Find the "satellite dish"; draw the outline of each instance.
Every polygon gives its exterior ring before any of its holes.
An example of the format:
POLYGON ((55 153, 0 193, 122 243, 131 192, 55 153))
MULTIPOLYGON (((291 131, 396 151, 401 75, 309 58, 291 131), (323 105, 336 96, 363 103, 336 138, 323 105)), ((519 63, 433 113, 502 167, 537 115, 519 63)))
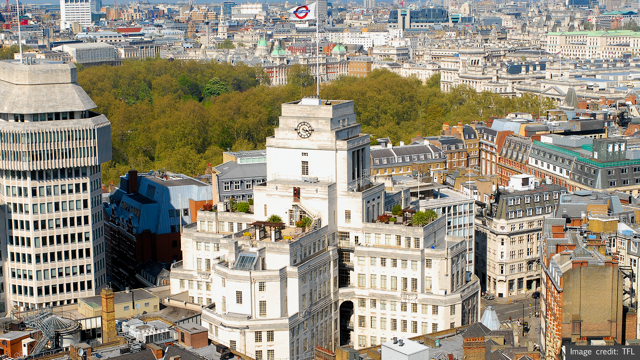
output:
POLYGON ((136 309, 140 309, 141 307, 141 305, 140 304, 136 304, 136 309))
POLYGON ((78 354, 79 356, 83 356, 85 352, 84 349, 83 350, 82 348, 78 350, 78 354))

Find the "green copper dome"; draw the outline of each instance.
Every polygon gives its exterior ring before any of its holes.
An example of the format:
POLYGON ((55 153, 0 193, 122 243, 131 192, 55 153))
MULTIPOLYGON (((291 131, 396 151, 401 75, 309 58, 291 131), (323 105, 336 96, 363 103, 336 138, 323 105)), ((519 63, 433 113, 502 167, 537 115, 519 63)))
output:
POLYGON ((286 56, 286 54, 284 50, 279 45, 272 51, 271 56, 286 56))
POLYGON ((264 37, 261 37, 257 45, 257 47, 262 47, 267 48, 268 46, 268 45, 264 37))
POLYGON ((332 50, 331 54, 343 54, 347 52, 346 48, 341 44, 337 43, 332 50))

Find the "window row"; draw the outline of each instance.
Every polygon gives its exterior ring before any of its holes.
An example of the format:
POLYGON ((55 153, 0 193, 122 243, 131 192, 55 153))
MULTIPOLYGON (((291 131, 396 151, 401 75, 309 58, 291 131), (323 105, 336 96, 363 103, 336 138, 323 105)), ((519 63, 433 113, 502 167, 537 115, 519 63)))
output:
POLYGON ((0 177, 1 177, 7 180, 21 180, 42 181, 46 181, 62 179, 62 180, 67 179, 81 178, 96 174, 101 171, 100 166, 89 166, 87 167, 64 168, 47 170, 35 170, 30 172, 30 178, 28 177, 29 172, 25 171, 3 170, 5 171, 0 170, 0 177))
MULTIPOLYGON (((91 225, 89 221, 89 216, 80 216, 76 217, 62 218, 36 221, 33 221, 33 230, 43 230, 58 229, 70 227, 87 225, 91 225)), ((11 220, 8 220, 8 229, 23 230, 30 231, 29 221, 17 220, 13 220, 13 226, 11 220)))
MULTIPOLYGON (((524 213, 523 210, 517 210, 515 211, 507 211, 508 219, 520 218, 523 217, 524 213)), ((547 204, 544 208, 544 213, 548 214, 552 212, 554 206, 548 205, 547 204)), ((539 215, 543 214, 543 208, 541 207, 536 207, 535 210, 535 215, 539 215)), ((533 214, 533 208, 527 208, 526 210, 525 208, 526 214, 526 216, 532 216, 533 214)))
POLYGON ((203 246, 205 251, 211 251, 212 245, 213 247, 213 251, 220 251, 220 244, 218 243, 198 242, 196 242, 196 250, 200 251, 203 250, 203 246))
MULTIPOLYGON (((89 209, 88 199, 84 199, 82 200, 72 200, 68 201, 32 204, 31 209, 33 214, 48 214, 57 213, 63 211, 72 211, 85 209, 89 209)), ((29 205, 20 203, 7 203, 7 213, 24 214, 29 214, 29 205)))
MULTIPOLYGON (((85 265, 81 265, 68 267, 64 267, 40 270, 35 271, 36 275, 36 281, 47 280, 80 275, 91 274, 91 265, 87 263, 85 273, 85 265)), ((33 280, 33 270, 17 269, 12 268, 10 271, 12 279, 33 280)))
MULTIPOLYGON (((31 197, 35 198, 38 197, 45 197, 76 194, 88 192, 88 183, 84 182, 85 183, 66 184, 45 186, 31 187, 31 197)), ((28 187, 11 186, 6 185, 5 188, 5 196, 22 197, 29 198, 28 187)))
MULTIPOLYGON (((91 280, 87 281, 84 281, 62 284, 48 286, 37 287, 37 296, 42 296, 55 295, 75 292, 89 290, 93 289, 91 280)), ((34 287, 28 286, 12 285, 12 294, 33 297, 34 295, 34 287)))
MULTIPOLYGON (((11 144, 35 144, 57 142, 66 142, 80 140, 91 140, 96 139, 95 129, 67 129, 65 130, 53 130, 49 131, 12 133, 6 132, 0 132, 0 142, 11 144)), ((49 113, 48 116, 53 116, 53 114, 59 114, 55 116, 68 113, 49 113)), ((40 116, 44 116, 48 114, 40 114, 40 116)))
MULTIPOLYGON (((254 185, 253 183, 255 180, 255 185, 259 185, 267 181, 265 180, 267 179, 258 179, 254 180, 231 181, 223 182, 223 191, 230 191, 233 186, 233 190, 239 191, 240 190, 244 189, 248 190, 252 189, 254 185)), ((307 176, 308 174, 308 169, 307 171, 307 176)))
MULTIPOLYGON (((83 237, 85 242, 89 241, 89 232, 79 233, 64 234, 39 237, 34 237, 33 244, 35 248, 58 245, 79 243, 83 242, 83 237)), ((14 236, 8 236, 7 239, 8 245, 27 247, 31 247, 32 243, 30 237, 14 236)))
MULTIPOLYGON (((91 248, 86 248, 84 249, 80 249, 60 251, 47 253, 37 254, 34 255, 35 261, 36 264, 60 261, 76 260, 91 257, 91 248)), ((32 254, 28 254, 16 252, 9 252, 9 258, 11 262, 31 264, 32 262, 32 254)))
POLYGON ((95 147, 82 147, 80 148, 70 148, 46 150, 30 151, 22 151, 4 150, 0 151, 0 160, 24 162, 46 161, 55 160, 63 160, 81 158, 92 158, 96 153, 95 147))
MULTIPOLYGON (((531 203, 531 197, 530 195, 526 195, 522 197, 511 197, 507 199, 507 202, 509 206, 522 204, 521 203, 523 200, 525 204, 527 204, 531 203)), ((540 202, 541 196, 542 195, 536 194, 534 195, 533 196, 534 202, 540 202)), ((544 193, 542 196, 545 202, 549 200, 551 195, 548 193, 544 193)), ((556 191, 557 192, 553 192, 553 199, 559 199, 560 193, 556 191)))
MULTIPOLYGON (((25 122, 25 120, 28 122, 37 122, 54 121, 63 120, 84 119, 90 117, 90 111, 86 110, 85 111, 57 112, 46 113, 24 114, 1 114, 0 118, 5 119, 9 121, 12 117, 14 122, 25 122)), ((6 134, 6 136, 11 135, 18 135, 16 134, 6 134)))
MULTIPOLYGON (((390 259, 384 258, 370 257, 369 262, 370 266, 377 266, 386 267, 389 259, 391 269, 392 268, 398 268, 398 259, 390 259)), ((407 269, 410 263, 411 270, 418 270, 418 260, 411 260, 411 261, 403 259, 399 261, 401 269, 407 269)), ((360 256, 358 258, 358 265, 363 266, 366 264, 366 257, 360 256)))
MULTIPOLYGON (((421 244, 421 238, 416 238, 406 237, 403 239, 402 235, 383 234, 377 234, 365 233, 364 238, 364 244, 367 245, 371 244, 380 245, 395 246, 409 248, 414 248, 419 249, 421 244)), ((354 239, 358 244, 359 236, 355 236, 354 239)), ((344 240, 348 240, 348 238, 344 240)), ((340 239, 341 241, 344 239, 340 239)))
MULTIPOLYGON (((374 316, 370 317, 368 323, 366 316, 360 315, 358 317, 358 328, 366 328, 396 331, 405 332, 409 332, 408 326, 411 325, 410 332, 414 334, 418 334, 418 321, 412 320, 412 321, 401 319, 399 322, 396 318, 391 318, 389 323, 386 321, 389 320, 385 317, 378 318, 374 316)), ((421 334, 425 334, 429 333, 428 324, 427 322, 422 322, 421 334)), ((432 332, 436 332, 438 323, 432 323, 432 332)), ((455 322, 451 322, 451 328, 455 328, 455 322)))
MULTIPOLYGON (((398 276, 392 276, 371 274, 369 280, 369 288, 378 288, 386 290, 398 290, 398 276), (378 284, 378 282, 378 275, 380 280, 378 284), (389 284, 387 280, 390 280, 389 284)), ((418 279, 414 278, 400 277, 400 290, 405 291, 418 292, 418 279), (409 281, 410 283, 410 290, 409 287, 409 281)), ((358 287, 364 288, 367 287, 367 278, 366 274, 358 274, 358 287)), ((425 290, 430 292, 431 288, 431 284, 430 282, 425 290)))

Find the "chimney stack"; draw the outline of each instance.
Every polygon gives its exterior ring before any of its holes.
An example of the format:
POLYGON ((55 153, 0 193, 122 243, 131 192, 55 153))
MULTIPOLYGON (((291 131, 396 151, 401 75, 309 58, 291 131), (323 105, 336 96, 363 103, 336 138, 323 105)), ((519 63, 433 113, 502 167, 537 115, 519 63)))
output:
POLYGON ((132 169, 128 172, 129 188, 129 193, 134 194, 138 193, 138 175, 137 177, 138 172, 137 171, 132 169))

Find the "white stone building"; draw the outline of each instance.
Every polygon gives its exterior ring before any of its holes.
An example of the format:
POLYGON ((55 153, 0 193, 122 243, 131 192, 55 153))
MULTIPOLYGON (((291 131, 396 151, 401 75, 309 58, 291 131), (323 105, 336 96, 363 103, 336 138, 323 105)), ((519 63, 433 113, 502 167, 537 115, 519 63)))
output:
POLYGON ((560 196, 566 192, 566 188, 553 184, 537 184, 533 175, 522 174, 511 177, 508 188, 501 188, 494 196, 494 200, 476 219, 476 252, 486 260, 486 268, 477 268, 476 274, 482 279, 483 287, 487 292, 503 298, 524 294, 528 291, 537 290, 541 284, 540 248, 544 219, 555 212, 560 196))
POLYGON ((372 183, 369 178, 369 135, 362 134, 356 121, 353 101, 304 99, 282 105, 282 115, 274 136, 267 139, 267 183, 255 188, 253 214, 227 212, 223 203, 219 204, 217 212, 199 212, 197 223, 186 227, 182 239, 183 261, 174 265, 171 272, 171 293, 189 292, 190 301, 204 305, 202 325, 209 329, 209 338, 257 359, 299 359, 311 357, 316 344, 331 350, 348 343, 358 348, 380 343, 397 336, 440 330, 477 321, 479 310, 479 283, 476 277, 465 272, 466 242, 463 238, 446 236, 446 222, 444 216, 424 227, 374 222, 385 210, 385 184, 372 183), (311 224, 303 231, 294 227, 296 222, 305 217, 311 218, 311 224), (272 215, 280 216, 284 225, 265 222, 272 215))
POLYGON ((3 205, 0 212, 5 228, 2 234, 2 244, 5 248, 5 278, 8 308, 22 307, 31 309, 74 303, 80 298, 95 295, 106 281, 105 270, 101 188, 101 164, 111 159, 111 140, 110 123, 105 116, 89 111, 97 106, 77 83, 77 70, 74 65, 30 59, 24 63, 17 61, 0 61, 0 103, 4 112, 0 115, 0 201, 3 205))
POLYGON ((85 27, 90 26, 92 22, 91 19, 92 4, 91 0, 60 0, 60 12, 61 10, 60 25, 60 29, 69 29, 72 23, 76 22, 85 27))

